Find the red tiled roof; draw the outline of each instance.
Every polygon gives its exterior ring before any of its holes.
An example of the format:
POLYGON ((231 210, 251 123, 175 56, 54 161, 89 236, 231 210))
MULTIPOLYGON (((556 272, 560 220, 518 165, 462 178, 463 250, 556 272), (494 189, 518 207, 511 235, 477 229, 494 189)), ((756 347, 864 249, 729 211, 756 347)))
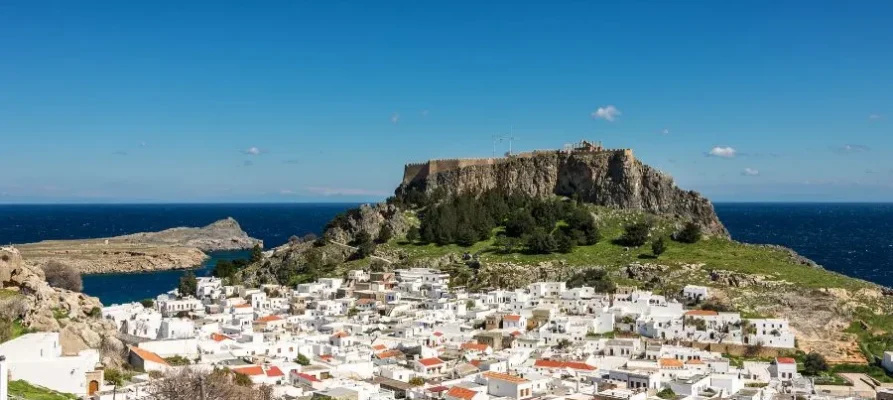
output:
POLYGON ((475 391, 458 386, 454 386, 445 393, 449 396, 466 400, 471 400, 474 396, 479 394, 475 391))
POLYGON ((705 363, 699 359, 691 359, 686 362, 686 364, 695 365, 702 365, 705 363))
POLYGON ((461 346, 461 349, 465 350, 469 350, 482 351, 480 352, 486 351, 489 347, 488 345, 471 342, 467 343, 463 343, 461 346))
POLYGON ((258 319, 254 322, 257 323, 264 323, 282 320, 284 318, 274 315, 269 315, 271 316, 266 316, 258 319))
POLYGON ((435 386, 437 387, 432 387, 427 389, 427 391, 435 393, 439 393, 447 390, 449 389, 445 386, 435 386))
POLYGON ((307 373, 294 372, 297 376, 311 382, 320 382, 320 380, 314 376, 313 375, 305 374, 307 373))
POLYGON ((440 359, 436 357, 431 357, 433 358, 427 358, 418 360, 418 362, 425 366, 433 366, 438 365, 443 363, 444 362, 440 359))
POLYGON ((341 338, 349 336, 349 334, 343 331, 340 331, 332 335, 333 338, 341 338))
POLYGON ((685 313, 685 315, 694 316, 717 316, 719 312, 707 310, 690 310, 685 313))
POLYGON ((249 304, 242 304, 234 306, 234 308, 249 308, 253 307, 249 304))
POLYGON ((389 350, 382 352, 376 354, 376 358, 383 359, 399 357, 403 353, 400 351, 395 349, 393 350, 389 350))
POLYGON ((145 361, 148 361, 165 365, 169 364, 161 357, 157 354, 153 352, 135 347, 131 347, 131 351, 145 361))
POLYGON ((274 366, 271 367, 266 370, 266 375, 269 377, 275 377, 284 376, 284 373, 278 367, 274 366))
POLYGON ((383 351, 387 349, 387 346, 380 344, 372 346, 372 349, 378 351, 383 351))
POLYGON ((250 367, 234 368, 231 371, 235 372, 250 376, 255 376, 264 375, 264 372, 261 366, 248 366, 250 367))
POLYGON ((432 334, 435 336, 439 337, 443 335, 444 334, 438 331, 436 331, 432 334))
POLYGON ((544 368, 567 368, 579 370, 588 370, 590 371, 598 369, 596 367, 589 365, 583 362, 567 361, 563 361, 544 359, 536 360, 534 366, 544 368))
POLYGON ((681 367, 683 366, 683 362, 674 358, 662 358, 658 360, 658 363, 660 367, 669 368, 681 367))
POLYGON ((318 358, 325 361, 331 360, 333 357, 333 356, 329 354, 324 354, 326 355, 319 355, 318 358))
POLYGON ((363 298, 365 299, 359 299, 357 302, 358 305, 365 305, 373 303, 374 303, 378 300, 373 299, 369 299, 363 298))
POLYGON ((481 363, 481 360, 471 360, 469 363, 474 366, 477 367, 479 367, 481 363))
POLYGON ((233 339, 225 335, 216 333, 212 333, 210 337, 210 338, 216 342, 221 342, 225 340, 233 340, 233 339))
POLYGON ((519 331, 515 331, 510 334, 513 336, 520 336, 523 334, 519 331))
POLYGON ((514 322, 520 321, 521 316, 519 315, 507 315, 505 316, 504 316, 503 320, 512 321, 516 321, 514 322))
POLYGON ((780 364, 796 364, 796 360, 792 358, 786 357, 778 357, 780 358, 776 358, 777 363, 780 364))

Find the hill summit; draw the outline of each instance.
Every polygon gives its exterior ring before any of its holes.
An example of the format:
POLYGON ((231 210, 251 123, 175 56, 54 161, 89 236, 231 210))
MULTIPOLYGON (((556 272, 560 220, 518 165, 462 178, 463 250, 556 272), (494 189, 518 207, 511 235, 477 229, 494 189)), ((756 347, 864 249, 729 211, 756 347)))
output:
POLYGON ((555 195, 578 198, 584 202, 613 208, 635 210, 693 221, 702 227, 706 234, 728 238, 728 232, 718 218, 710 201, 696 192, 679 189, 670 176, 637 160, 630 149, 605 149, 599 143, 583 142, 560 150, 542 150, 509 155, 497 158, 429 160, 423 163, 405 165, 402 182, 395 193, 398 198, 406 198, 418 193, 429 194, 439 191, 447 195, 495 190, 508 194, 519 194, 531 197, 543 198, 555 195))

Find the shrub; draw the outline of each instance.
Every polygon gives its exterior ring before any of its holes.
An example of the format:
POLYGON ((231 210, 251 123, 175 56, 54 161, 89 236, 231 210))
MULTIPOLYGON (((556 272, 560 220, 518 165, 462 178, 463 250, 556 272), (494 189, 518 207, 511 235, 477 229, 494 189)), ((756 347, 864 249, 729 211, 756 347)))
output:
POLYGON ((155 305, 154 299, 148 298, 140 301, 140 303, 143 307, 148 308, 154 308, 154 304, 155 305))
POLYGON ((663 238, 664 237, 659 237, 658 239, 652 242, 652 247, 651 245, 653 256, 658 257, 666 251, 666 244, 663 238))
POLYGON ((668 400, 673 399, 676 397, 676 393, 671 389, 669 388, 665 388, 656 394, 659 398, 668 400))
POLYGON ((406 236, 407 241, 411 242, 411 243, 415 242, 419 239, 420 235, 419 228, 414 226, 407 231, 406 236))
POLYGON ((676 235, 676 240, 685 243, 689 243, 689 244, 698 242, 702 238, 702 233, 701 229, 699 225, 693 222, 688 222, 676 235))
POLYGON ((89 311, 88 316, 92 317, 93 318, 97 318, 101 317, 102 313, 102 311, 100 307, 96 306, 89 311))
POLYGON ((811 352, 805 356, 804 361, 804 370, 805 374, 813 376, 818 375, 822 372, 827 371, 829 367, 825 358, 820 354, 815 352, 811 352))
POLYGON ((47 283, 51 286, 78 292, 82 290, 83 286, 81 276, 78 270, 72 266, 60 262, 52 259, 43 266, 43 270, 45 274, 47 283))
POLYGON ((262 260, 263 258, 263 251, 260 245, 259 244, 255 244, 251 251, 251 256, 250 258, 251 262, 257 262, 262 260))
POLYGON ((650 228, 650 224, 640 222, 625 226, 624 234, 617 240, 618 244, 631 247, 638 247, 644 245, 648 240, 650 228))
POLYGON ((555 234, 555 238, 556 250, 561 253, 571 253, 576 246, 578 242, 573 236, 573 232, 574 233, 579 231, 564 232, 564 230, 558 230, 555 234))
POLYGON ((570 288, 575 288, 585 286, 593 287, 595 292, 602 293, 613 293, 617 286, 611 281, 607 272, 603 269, 597 268, 593 268, 578 273, 571 277, 571 279, 567 281, 567 286, 570 288))
POLYGON ((393 236, 393 232, 392 228, 388 225, 384 224, 379 231, 377 239, 376 238, 377 243, 386 243, 391 240, 393 236))
POLYGON ((301 242, 300 238, 298 236, 294 235, 293 235, 289 237, 288 242, 290 244, 297 244, 301 242))
POLYGON ((303 366, 311 365, 310 364, 310 360, 304 355, 299 353, 296 358, 295 362, 303 366))
POLYGON ((411 385, 414 386, 420 386, 425 384, 425 379, 419 376, 417 376, 412 378, 407 382, 411 385))

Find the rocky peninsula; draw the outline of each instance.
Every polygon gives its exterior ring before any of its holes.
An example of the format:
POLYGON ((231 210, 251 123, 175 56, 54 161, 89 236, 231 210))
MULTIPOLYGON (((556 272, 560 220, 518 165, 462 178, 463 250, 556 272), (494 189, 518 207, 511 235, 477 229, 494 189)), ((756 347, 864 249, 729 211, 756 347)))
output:
POLYGON ((142 272, 192 268, 201 264, 208 256, 205 252, 249 249, 257 245, 262 246, 262 241, 249 236, 233 218, 227 218, 203 227, 179 227, 156 232, 146 232, 106 238, 75 240, 52 240, 16 246, 30 265, 42 265, 52 260, 73 266, 85 274, 142 272))

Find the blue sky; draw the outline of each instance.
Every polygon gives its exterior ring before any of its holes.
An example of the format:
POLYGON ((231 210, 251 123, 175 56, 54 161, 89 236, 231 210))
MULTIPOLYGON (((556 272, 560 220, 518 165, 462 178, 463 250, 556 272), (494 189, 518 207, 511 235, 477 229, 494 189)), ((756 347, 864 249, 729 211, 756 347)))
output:
POLYGON ((384 198, 399 183, 403 163, 435 158, 489 156, 492 134, 514 132, 516 150, 552 148, 583 138, 602 141, 609 147, 631 147, 640 159, 673 175, 681 187, 701 191, 715 201, 893 201, 893 23, 893 3, 884 1, 612 2, 226 2, 135 2, 5 1, 0 8, 0 202, 354 201, 384 198))

